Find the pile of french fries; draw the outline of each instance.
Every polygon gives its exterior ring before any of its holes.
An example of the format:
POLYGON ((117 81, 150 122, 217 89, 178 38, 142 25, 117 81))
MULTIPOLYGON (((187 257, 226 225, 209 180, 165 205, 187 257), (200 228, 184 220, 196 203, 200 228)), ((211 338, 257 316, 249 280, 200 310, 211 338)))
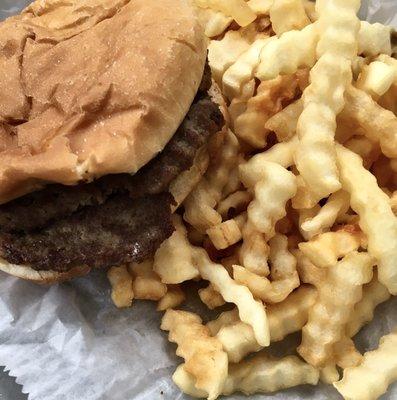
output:
POLYGON ((397 60, 392 57, 391 29, 378 23, 372 24, 358 20, 359 0, 319 0, 315 3, 305 0, 195 0, 209 43, 209 61, 215 82, 221 90, 227 126, 212 139, 209 147, 210 163, 207 172, 173 218, 176 231, 158 250, 153 260, 137 265, 113 267, 109 272, 113 301, 119 307, 130 307, 134 298, 158 300, 158 310, 165 311, 161 326, 177 346, 176 354, 184 359, 172 377, 182 391, 196 397, 212 399, 237 392, 248 394, 260 392, 268 393, 302 384, 316 385, 320 381, 333 385, 345 399, 369 400, 378 398, 397 377, 397 326, 381 339, 378 349, 362 354, 355 348, 354 335, 373 318, 375 307, 397 293, 397 60), (216 319, 205 323, 197 314, 175 309, 185 301, 182 283, 191 280, 209 282, 197 294, 210 310, 229 305, 216 319), (278 358, 269 356, 265 348, 299 330, 302 338, 295 355, 278 358))

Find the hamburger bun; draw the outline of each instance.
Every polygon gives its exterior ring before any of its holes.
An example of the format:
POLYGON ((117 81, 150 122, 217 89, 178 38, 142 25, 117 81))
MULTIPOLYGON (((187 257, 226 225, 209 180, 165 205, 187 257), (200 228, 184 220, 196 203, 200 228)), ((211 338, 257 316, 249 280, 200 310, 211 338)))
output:
POLYGON ((0 117, 4 122, 0 128, 0 204, 52 183, 73 185, 83 180, 89 181, 104 175, 119 173, 134 173, 160 152, 173 135, 185 116, 196 94, 203 72, 206 56, 206 40, 189 0, 73 0, 66 2, 59 0, 41 0, 33 3, 18 16, 8 19, 0 24, 0 46, 8 52, 0 66, 0 117))

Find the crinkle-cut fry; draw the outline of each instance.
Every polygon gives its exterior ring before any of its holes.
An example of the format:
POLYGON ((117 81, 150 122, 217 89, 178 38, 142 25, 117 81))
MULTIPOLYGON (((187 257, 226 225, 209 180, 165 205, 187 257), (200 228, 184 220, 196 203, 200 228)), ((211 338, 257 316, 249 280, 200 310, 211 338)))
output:
POLYGON ((178 284, 198 277, 199 273, 193 264, 191 255, 190 244, 187 238, 187 232, 180 216, 175 213, 172 218, 175 230, 171 237, 164 241, 155 254, 154 259, 153 269, 158 275, 163 283, 170 284, 178 284))
MULTIPOLYGON (((371 168, 371 172, 375 177, 377 181, 379 187, 383 189, 384 188, 391 187, 393 179, 395 174, 390 165, 390 159, 386 157, 382 154, 374 163, 371 168)), ((391 194, 387 193, 388 197, 391 194)))
POLYGON ((132 305, 132 301, 134 297, 134 293, 132 287, 133 279, 125 265, 120 266, 115 266, 110 268, 107 273, 107 276, 112 288, 111 296, 112 300, 116 307, 120 308, 125 307, 129 307, 132 305))
POLYGON ((242 238, 242 233, 241 231, 247 219, 246 213, 243 213, 238 216, 232 219, 225 221, 220 224, 207 229, 206 233, 212 242, 216 249, 225 249, 240 241, 242 238))
POLYGON ((306 240, 309 240, 315 236, 323 233, 332 227, 339 216, 344 215, 350 207, 350 196, 345 192, 341 190, 331 195, 328 199, 326 203, 315 216, 302 222, 301 226, 300 226, 302 233, 306 240))
MULTIPOLYGON (((345 336, 334 345, 334 357, 338 366, 343 369, 359 365, 362 361, 362 356, 360 352, 356 348, 354 343, 352 339, 346 336, 345 336)), ((335 381, 340 379, 338 377, 335 381)))
MULTIPOLYGON (((238 157, 236 165, 233 167, 229 174, 229 179, 222 191, 221 199, 223 199, 218 203, 220 203, 230 195, 242 189, 242 185, 240 181, 239 172, 239 165, 245 162, 245 158, 243 154, 239 154, 238 157)), ((245 206, 244 209, 246 208, 245 206)))
POLYGON ((288 31, 295 30, 300 30, 311 23, 306 13, 302 0, 274 0, 273 4, 270 8, 269 13, 272 24, 272 27, 274 31, 278 36, 288 31))
POLYGON ((302 251, 298 249, 292 251, 297 261, 297 270, 299 274, 300 280, 304 283, 310 284, 316 286, 318 286, 321 282, 325 280, 327 275, 327 269, 318 267, 313 264, 308 257, 306 257, 302 251))
POLYGON ((359 223, 360 227, 367 236, 368 240, 368 250, 378 260, 378 277, 380 282, 385 285, 392 294, 397 294, 397 218, 391 209, 389 197, 380 189, 374 176, 363 167, 361 158, 354 153, 338 144, 337 149, 338 162, 343 188, 350 194, 351 200, 351 207, 360 217, 359 223))
POLYGON ((371 140, 364 136, 354 136, 343 144, 344 146, 360 156, 363 160, 364 166, 368 170, 372 165, 379 157, 381 153, 379 145, 371 140))
POLYGON ((360 248, 363 242, 362 232, 352 233, 341 230, 334 232, 326 232, 315 237, 311 240, 307 242, 302 242, 299 244, 299 248, 304 254, 307 257, 317 266, 321 268, 325 268, 332 267, 342 257, 346 256, 347 254, 360 248))
POLYGON ((248 207, 248 219, 258 231, 264 233, 268 240, 275 234, 275 224, 287 214, 285 208, 288 200, 295 196, 297 188, 295 177, 293 173, 276 163, 264 161, 260 166, 260 168, 256 169, 258 165, 255 161, 252 164, 250 160, 244 165, 240 166, 240 175, 243 183, 247 188, 252 188, 251 184, 255 181, 254 190, 254 199, 248 207))
POLYGON ((215 338, 211 336, 207 327, 202 324, 201 318, 197 315, 189 312, 172 310, 167 310, 162 319, 161 328, 163 330, 169 331, 169 340, 177 344, 177 355, 185 359, 184 369, 191 374, 195 381, 194 386, 198 389, 205 391, 209 399, 216 399, 222 391, 228 372, 228 361, 226 353, 223 351, 221 343, 215 338))
POLYGON ((259 38, 253 42, 247 50, 241 54, 238 58, 224 73, 222 79, 222 91, 225 96, 230 99, 241 96, 243 86, 254 78, 254 72, 260 61, 260 54, 263 48, 271 38, 266 37, 263 34, 264 38, 259 38))
POLYGON ((209 227, 222 223, 222 218, 218 212, 214 209, 220 200, 222 195, 222 190, 228 181, 230 172, 236 164, 237 156, 239 148, 238 140, 232 132, 228 131, 225 137, 225 140, 219 151, 219 155, 215 158, 200 182, 187 198, 184 203, 185 212, 184 219, 198 230, 204 233, 209 227))
POLYGON ((346 102, 345 107, 341 115, 342 119, 352 119, 369 139, 375 142, 379 142, 383 153, 390 158, 397 158, 397 116, 392 112, 383 108, 374 101, 367 93, 352 86, 345 93, 346 102))
POLYGON ((310 20, 310 21, 314 22, 318 19, 318 15, 316 10, 315 7, 315 3, 310 0, 302 0, 306 13, 310 20))
POLYGON ((243 27, 248 25, 256 19, 256 15, 244 0, 194 0, 196 4, 200 7, 205 8, 209 8, 223 13, 228 16, 231 16, 239 25, 243 27))
MULTIPOLYGON (((289 356, 279 359, 271 358, 263 354, 258 354, 250 359, 237 364, 232 364, 229 369, 229 374, 223 390, 223 395, 229 395, 235 392, 241 392, 247 395, 258 393, 271 393, 280 390, 300 385, 306 384, 317 385, 319 378, 319 373, 316 369, 305 363, 296 356, 289 356)), ((193 377, 187 373, 183 366, 179 366, 173 376, 174 381, 183 391, 191 396, 198 398, 202 398, 206 397, 206 393, 195 388, 193 377)))
POLYGON ((362 90, 367 93, 375 100, 376 100, 388 91, 392 85, 395 79, 395 72, 392 66, 378 60, 376 60, 367 65, 363 66, 361 73, 355 85, 358 89, 362 90))
POLYGON ((243 36, 240 31, 228 31, 221 40, 212 40, 208 47, 208 59, 211 69, 213 78, 215 79, 218 84, 221 84, 223 75, 227 68, 233 64, 243 52, 249 48, 250 42, 248 38, 243 36))
POLYGON ((358 54, 362 54, 366 56, 376 56, 382 54, 391 55, 391 27, 378 23, 371 24, 366 21, 361 21, 360 29, 358 37, 358 54))
POLYGON ((342 380, 338 382, 334 383, 335 388, 339 391, 346 400, 371 400, 376 399, 386 392, 388 386, 397 379, 397 331, 395 328, 392 333, 384 336, 380 339, 379 346, 376 350, 370 351, 364 354, 362 363, 355 367, 345 369, 342 380))
POLYGON ((234 19, 219 12, 209 9, 198 8, 199 12, 198 13, 199 19, 201 24, 204 28, 205 35, 210 38, 218 36, 222 34, 229 26, 234 19))
POLYGON ((234 120, 234 130, 237 136, 255 148, 261 149, 265 147, 267 142, 267 137, 270 132, 265 126, 268 119, 282 109, 284 103, 293 99, 300 93, 299 84, 299 80, 297 74, 290 75, 278 76, 277 78, 260 83, 257 89, 256 95, 248 100, 245 111, 234 120))
POLYGON ((159 301, 157 305, 157 311, 166 311, 164 310, 175 308, 181 304, 185 301, 186 297, 182 289, 177 285, 168 285, 167 288, 167 292, 159 301))
POLYGON ((362 297, 362 286, 370 281, 373 275, 372 268, 376 261, 367 253, 359 253, 355 251, 345 256, 342 260, 327 270, 327 275, 325 280, 317 284, 318 296, 317 302, 309 312, 308 322, 302 330, 302 342, 298 349, 299 354, 308 362, 312 365, 318 367, 323 367, 333 358, 333 346, 344 336, 344 329, 353 311, 355 305, 362 297))
POLYGON ((254 299, 248 288, 239 284, 229 276, 228 272, 222 265, 212 262, 209 258, 205 250, 200 248, 192 248, 195 263, 197 266, 203 279, 208 280, 222 296, 226 302, 231 302, 235 304, 239 310, 239 315, 241 320, 252 326, 257 342, 264 347, 269 345, 270 341, 270 337, 268 323, 265 310, 262 303, 254 299))
POLYGON ((128 265, 129 272, 134 278, 132 285, 133 292, 136 299, 149 300, 157 301, 161 299, 166 294, 167 290, 167 285, 161 282, 160 278, 153 269, 153 260, 148 260, 139 264, 135 263, 128 265))
POLYGON ((302 67, 311 67, 315 64, 316 58, 316 48, 318 41, 318 33, 315 24, 310 24, 301 30, 297 30, 286 32, 279 37, 269 42, 262 50, 260 58, 260 63, 256 71, 255 76, 262 81, 276 78, 277 76, 287 74, 292 74, 302 67))
POLYGON ((295 288, 299 286, 299 277, 297 272, 287 276, 283 279, 272 281, 263 276, 260 276, 250 271, 246 268, 235 264, 233 267, 233 276, 236 282, 247 287, 255 298, 259 299, 267 303, 277 303, 283 301, 295 288))
POLYGON ((274 0, 248 0, 247 5, 258 15, 267 15, 269 12, 270 8, 272 5, 274 0))
POLYGON ((239 213, 245 209, 252 200, 252 195, 248 191, 244 190, 239 190, 229 195, 218 203, 217 211, 222 217, 224 219, 228 218, 230 211, 239 213))
POLYGON ((387 288, 383 285, 374 276, 374 279, 363 287, 363 295, 361 300, 355 305, 354 310, 346 326, 346 334, 349 338, 355 336, 364 325, 373 319, 375 308, 380 304, 388 300, 391 296, 387 288))
POLYGON ((265 276, 269 275, 269 267, 267 262, 269 254, 269 247, 263 234, 256 229, 250 221, 248 221, 242 230, 243 242, 239 254, 239 261, 250 271, 259 276, 265 276))
POLYGON ((279 390, 304 384, 310 384, 314 385, 318 383, 319 374, 316 369, 305 363, 295 356, 289 356, 279 359, 271 358, 263 354, 259 354, 246 361, 236 364, 230 366, 228 375, 223 392, 224 395, 229 395, 235 392, 242 392, 247 395, 255 393, 271 393, 279 390))
MULTIPOLYGON (((287 236, 278 233, 269 241, 270 249, 269 259, 272 265, 271 270, 271 277, 273 281, 282 280, 293 275, 297 277, 296 270, 297 261, 293 254, 289 252, 288 247, 288 240, 287 236)), ((298 286, 299 284, 299 278, 298 280, 298 286)))
POLYGON ((336 128, 336 117, 343 108, 345 90, 352 80, 351 62, 357 54, 357 39, 360 23, 356 15, 360 2, 356 0, 320 0, 315 4, 319 13, 318 28, 320 32, 320 37, 316 51, 319 59, 310 72, 311 84, 304 90, 303 97, 304 108, 297 124, 297 132, 300 140, 295 157, 296 165, 300 173, 312 192, 317 196, 319 200, 340 189, 341 185, 338 178, 334 145, 334 140, 336 128))
MULTIPOLYGON (((290 334, 299 331, 306 324, 309 310, 315 302, 317 295, 316 289, 311 286, 301 285, 298 289, 294 291, 282 302, 268 305, 267 310, 271 340, 271 342, 280 341, 290 334)), ((221 328, 228 326, 233 326, 241 322, 239 318, 237 308, 229 311, 224 312, 216 319, 207 323, 207 325, 213 336, 217 335, 221 328)), ((257 343, 251 326, 250 333, 246 335, 244 341, 250 342, 253 347, 257 343)))
POLYGON ((327 365, 322 368, 320 368, 320 381, 325 384, 332 384, 340 379, 340 376, 335 364, 336 363, 330 362, 327 365))
POLYGON ((293 209, 299 209, 297 210, 307 209, 311 209, 316 206, 318 202, 318 198, 309 188, 301 175, 296 176, 297 189, 296 194, 292 199, 291 203, 293 209))
POLYGON ((225 304, 225 301, 221 295, 217 290, 215 290, 212 284, 210 284, 205 288, 199 289, 198 292, 199 296, 201 300, 208 308, 212 310, 225 304))
POLYGON ((303 103, 301 99, 299 99, 292 103, 270 118, 266 121, 265 128, 275 133, 279 142, 283 142, 290 139, 294 136, 296 132, 297 122, 299 117, 303 110, 303 103))

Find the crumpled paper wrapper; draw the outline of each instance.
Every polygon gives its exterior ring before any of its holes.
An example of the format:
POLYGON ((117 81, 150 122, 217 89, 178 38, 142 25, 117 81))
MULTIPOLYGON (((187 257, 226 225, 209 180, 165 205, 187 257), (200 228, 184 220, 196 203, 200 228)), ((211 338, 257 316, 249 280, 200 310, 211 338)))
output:
MULTIPOLYGON (((80 399, 89 400, 109 399, 116 400, 181 400, 190 398, 179 392, 178 388, 172 383, 171 376, 175 368, 182 360, 175 356, 175 346, 168 343, 166 334, 159 329, 161 314, 156 312, 154 303, 136 301, 131 309, 117 310, 110 301, 110 290, 104 273, 96 272, 89 276, 64 284, 45 288, 0 273, 0 363, 23 387, 23 392, 29 394, 29 399, 36 400, 80 399)), ((397 297, 378 307, 374 321, 362 330, 358 336, 357 345, 362 352, 376 347, 380 336, 390 331, 397 323, 397 297)), ((256 395, 253 399, 273 398, 279 400, 311 399, 322 400, 340 399, 339 394, 330 386, 321 385, 317 387, 306 386, 294 388, 271 395, 256 395)), ((397 26, 397 0, 373 0, 364 2, 360 15, 371 22, 378 21, 397 26)), ((0 18, 4 18, 17 12, 30 1, 0 0, 0 18)), ((282 345, 272 346, 269 352, 279 355, 291 353, 299 339, 297 334, 289 337, 282 345)), ((388 400, 397 399, 397 386, 395 383, 383 398, 388 400)), ((189 307, 194 310, 200 306, 194 300, 189 307)), ((237 395, 229 398, 239 400, 246 397, 237 395)))

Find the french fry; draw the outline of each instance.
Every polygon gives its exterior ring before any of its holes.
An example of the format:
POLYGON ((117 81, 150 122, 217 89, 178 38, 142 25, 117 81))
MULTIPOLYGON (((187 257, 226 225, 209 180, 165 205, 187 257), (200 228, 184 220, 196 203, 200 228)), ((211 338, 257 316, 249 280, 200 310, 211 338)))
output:
POLYGON ((158 275, 163 283, 170 284, 178 284, 198 277, 199 273, 193 264, 191 256, 190 245, 187 238, 187 232, 179 215, 173 214, 173 222, 176 229, 172 236, 163 242, 162 244, 155 254, 154 260, 153 269, 158 275))
POLYGON ((198 230, 204 233, 207 229, 222 222, 222 218, 215 209, 222 196, 222 191, 228 180, 230 171, 235 165, 239 148, 239 144, 237 139, 230 130, 225 137, 225 141, 220 150, 220 154, 209 167, 206 173, 200 182, 187 198, 184 203, 185 210, 184 219, 198 230))
POLYGON ((255 76, 262 81, 273 79, 280 75, 291 74, 295 73, 299 68, 306 67, 312 67, 316 60, 316 48, 318 41, 318 35, 316 25, 310 24, 300 31, 297 30, 286 32, 279 37, 272 40, 263 48, 260 57, 260 63, 256 71, 255 76), (288 53, 288 57, 284 56, 288 53))
POLYGON ((222 349, 222 345, 217 339, 210 336, 210 332, 202 323, 201 318, 195 314, 183 311, 167 310, 162 319, 161 328, 163 330, 169 331, 169 340, 177 344, 177 355, 185 359, 184 370, 189 373, 194 379, 194 385, 197 389, 205 391, 206 395, 210 399, 216 399, 221 392, 228 374, 228 361, 226 353, 222 349))
POLYGON ((246 84, 254 78, 254 72, 260 61, 260 54, 263 48, 271 38, 264 37, 263 38, 259 38, 253 42, 247 50, 241 54, 238 58, 224 73, 222 79, 222 87, 224 95, 231 100, 235 97, 240 97, 244 86, 246 84))
POLYGON ((362 297, 362 285, 369 282, 372 278, 372 268, 375 261, 368 253, 359 253, 355 251, 345 256, 342 260, 327 270, 327 275, 325 280, 317 284, 318 296, 318 301, 310 311, 307 323, 302 330, 302 342, 298 349, 299 354, 308 362, 312 365, 318 367, 323 367, 333 358, 333 347, 343 336, 345 327, 354 308, 354 306, 362 297))
POLYGON ((311 209, 317 205, 318 201, 318 196, 313 193, 310 189, 307 184, 301 175, 296 176, 297 189, 296 194, 292 199, 291 204, 293 209, 301 210, 306 209, 311 209))
POLYGON ((143 261, 141 264, 135 263, 128 265, 128 269, 131 275, 134 277, 132 285, 133 292, 136 299, 157 301, 164 297, 167 291, 167 286, 161 282, 160 277, 154 272, 153 267, 153 260, 143 261))
POLYGON ((239 259, 246 269, 259 276, 265 276, 269 275, 268 257, 269 255, 269 247, 263 234, 256 229, 250 221, 248 221, 242 230, 242 234, 243 242, 239 254, 239 259))
POLYGON ((124 266, 112 267, 107 271, 107 276, 112 288, 111 296, 112 300, 116 307, 121 308, 125 307, 129 307, 132 305, 132 301, 134 297, 134 293, 132 287, 133 280, 132 277, 128 271, 127 267, 123 265, 124 266))
POLYGON ((295 98, 299 92, 299 83, 297 75, 290 75, 280 76, 272 80, 262 82, 257 89, 256 95, 247 101, 245 111, 238 116, 234 121, 234 130, 237 136, 248 143, 253 147, 261 149, 266 146, 267 136, 270 132, 265 126, 268 119, 282 109, 284 102, 287 102, 295 98))
POLYGON ((348 194, 343 191, 338 191, 330 196, 326 203, 314 216, 303 221, 300 226, 302 233, 306 240, 309 240, 315 236, 323 233, 331 228, 334 224, 338 217, 346 213, 350 206, 349 201, 350 199, 348 194))
POLYGON ((217 212, 221 215, 223 219, 228 219, 230 211, 239 213, 243 211, 248 205, 252 199, 252 195, 247 191, 241 190, 233 193, 224 199, 220 201, 217 208, 217 212))
POLYGON ((321 268, 333 267, 340 258, 345 256, 351 252, 359 249, 363 241, 362 232, 352 233, 341 230, 334 232, 328 232, 318 235, 308 242, 303 242, 299 244, 299 248, 305 256, 309 258, 312 263, 321 268))
MULTIPOLYGON (((345 336, 334 345, 334 356, 336 360, 337 365, 343 369, 359 365, 362 361, 362 357, 361 353, 357 350, 353 341, 349 337, 345 336)), ((338 377, 335 381, 340 379, 338 377)))
POLYGON ((219 292, 214 289, 213 285, 209 284, 206 288, 200 289, 198 291, 199 296, 201 300, 208 308, 212 310, 225 304, 225 302, 223 298, 219 292))
POLYGON ((275 223, 286 215, 285 206, 287 201, 295 195, 296 191, 296 187, 295 176, 290 172, 278 164, 265 161, 259 166, 255 160, 239 167, 241 179, 244 185, 249 188, 254 188, 255 195, 253 200, 248 207, 248 219, 258 231, 265 234, 268 240, 274 235, 275 223))
MULTIPOLYGON (((305 363, 295 356, 289 356, 279 359, 272 358, 263 354, 257 354, 249 360, 229 366, 229 374, 221 394, 229 395, 235 392, 241 392, 247 395, 258 393, 271 393, 280 390, 304 384, 317 384, 319 377, 319 373, 316 369, 305 363)), ((187 374, 183 368, 179 367, 173 377, 175 382, 187 393, 194 397, 205 398, 205 393, 194 388, 192 377, 187 374)))
POLYGON ((288 31, 295 30, 300 30, 311 23, 308 17, 305 10, 302 0, 275 0, 270 8, 269 13, 272 24, 273 29, 276 34, 280 35, 288 31))
POLYGON ((393 381, 397 380, 397 332, 395 329, 393 332, 381 338, 378 349, 365 353, 361 364, 355 367, 345 369, 343 377, 341 381, 334 383, 335 388, 340 392, 345 399, 366 400, 376 399, 386 392, 387 388, 393 381))
POLYGON ((331 384, 339 380, 340 378, 339 373, 337 369, 335 364, 333 362, 329 362, 326 366, 320 369, 320 381, 323 383, 327 384, 331 384))
POLYGON ((373 164, 379 157, 381 153, 379 145, 371 140, 364 136, 354 136, 343 144, 345 147, 359 155, 363 160, 364 167, 369 170, 373 164))
POLYGON ((221 85, 223 75, 227 68, 229 68, 238 58, 241 54, 249 48, 250 42, 248 38, 243 36, 240 31, 228 31, 221 40, 212 40, 209 45, 208 50, 208 59, 210 67, 211 67, 212 75, 216 82, 221 85))
POLYGON ((225 249, 238 242, 242 239, 242 234, 241 230, 245 223, 247 218, 246 213, 242 213, 242 214, 232 219, 225 221, 220 224, 207 229, 206 233, 214 245, 216 249, 225 249))
POLYGON ((391 55, 391 27, 377 23, 371 24, 366 21, 361 21, 360 29, 358 37, 358 54, 363 54, 366 56, 376 56, 382 54, 391 55))
MULTIPOLYGON (((271 339, 272 342, 283 340, 289 334, 300 330, 307 323, 308 312, 310 308, 314 304, 317 294, 314 288, 307 286, 302 286, 297 290, 290 294, 283 302, 271 305, 267 309, 271 339)), ((212 335, 219 339, 231 362, 239 362, 248 354, 258 351, 263 348, 256 341, 252 328, 239 320, 237 309, 222 313, 216 320, 208 322, 207 326, 210 330, 212 335)))
POLYGON ((205 8, 209 8, 223 13, 228 16, 230 16, 242 27, 246 26, 252 22, 256 19, 256 15, 247 4, 244 0, 195 0, 195 3, 200 7, 205 8))
POLYGON ((254 299, 248 288, 237 283, 231 278, 226 270, 222 265, 214 263, 210 260, 205 250, 198 248, 193 248, 194 259, 197 266, 203 279, 208 280, 216 289, 221 294, 225 301, 235 303, 239 311, 239 315, 241 320, 252 326, 257 342, 261 345, 265 347, 269 345, 270 341, 269 329, 265 310, 261 302, 254 300, 254 299))
POLYGON ((338 145, 337 150, 338 163, 340 171, 343 188, 350 194, 351 200, 351 206, 357 213, 360 217, 359 223, 361 228, 368 238, 368 250, 378 260, 378 273, 379 281, 387 287, 391 294, 397 294, 397 219, 391 208, 389 198, 378 186, 376 180, 372 174, 363 167, 361 158, 357 155, 342 146, 338 145))
POLYGON ((267 15, 269 12, 270 8, 272 5, 274 0, 248 0, 247 5, 258 15, 267 15))
POLYGON ((201 23, 204 28, 205 35, 210 38, 218 36, 222 34, 228 27, 232 22, 234 18, 224 15, 223 13, 208 9, 199 8, 198 16, 201 23))
POLYGON ((318 267, 312 263, 308 257, 306 257, 302 251, 298 249, 292 251, 297 261, 297 269, 301 282, 317 286, 326 279, 327 273, 327 269, 318 267))
POLYGON ((177 285, 168 285, 167 288, 167 292, 159 301, 157 307, 157 311, 165 311, 165 310, 174 308, 178 306, 184 302, 186 297, 182 289, 177 285))
POLYGON ((397 158, 397 117, 391 111, 384 109, 380 106, 366 93, 358 89, 351 86, 346 93, 346 105, 340 117, 344 119, 353 119, 367 137, 374 142, 379 142, 383 153, 388 157, 393 158, 397 158))

